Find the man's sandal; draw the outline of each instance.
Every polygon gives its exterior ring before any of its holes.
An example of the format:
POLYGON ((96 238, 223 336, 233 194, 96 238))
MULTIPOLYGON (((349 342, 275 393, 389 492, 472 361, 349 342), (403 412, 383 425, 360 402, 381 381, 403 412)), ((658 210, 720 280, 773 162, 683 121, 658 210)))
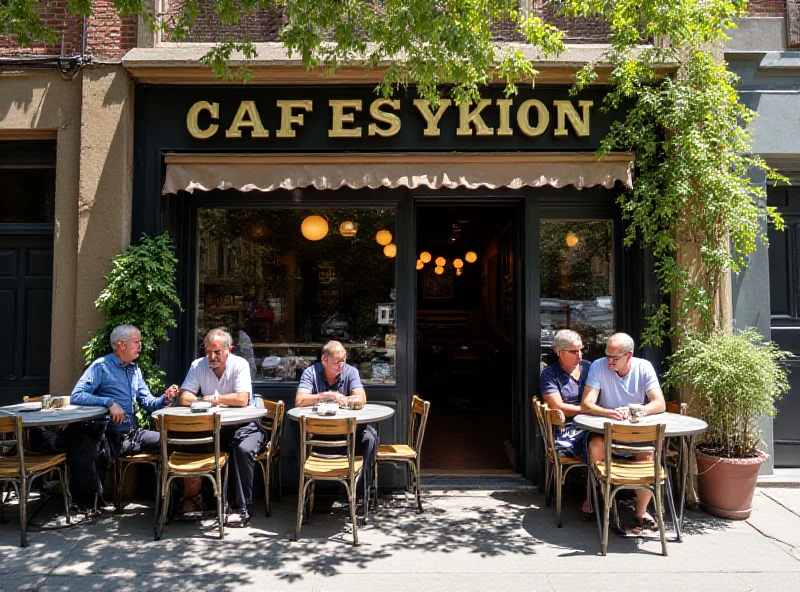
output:
POLYGON ((654 518, 647 513, 645 513, 641 518, 633 516, 633 530, 634 534, 643 534, 646 532, 651 532, 658 531, 658 525, 654 518))
POLYGON ((197 496, 186 498, 182 498, 180 502, 181 510, 183 514, 187 514, 197 512, 202 512, 207 510, 207 505, 203 501, 202 495, 198 494, 197 496))

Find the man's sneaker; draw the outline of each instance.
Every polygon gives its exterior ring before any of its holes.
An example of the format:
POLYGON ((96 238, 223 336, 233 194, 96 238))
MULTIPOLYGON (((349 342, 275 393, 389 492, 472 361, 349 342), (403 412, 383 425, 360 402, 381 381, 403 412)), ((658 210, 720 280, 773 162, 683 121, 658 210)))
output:
POLYGON ((235 512, 227 516, 226 523, 228 526, 235 527, 243 527, 247 525, 250 520, 250 516, 247 511, 244 510, 240 512, 235 512))

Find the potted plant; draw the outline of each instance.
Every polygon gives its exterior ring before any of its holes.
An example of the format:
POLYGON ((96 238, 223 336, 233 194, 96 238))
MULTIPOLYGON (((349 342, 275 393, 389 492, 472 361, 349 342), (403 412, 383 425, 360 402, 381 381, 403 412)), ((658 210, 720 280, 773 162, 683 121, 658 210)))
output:
POLYGON ((747 519, 750 515, 758 471, 768 457, 761 448, 762 443, 758 417, 775 415, 775 402, 788 388, 785 366, 780 362, 792 354, 780 350, 773 342, 765 342, 755 329, 741 331, 688 334, 668 358, 669 368, 665 375, 665 383, 670 386, 690 388, 690 413, 708 422, 708 429, 701 437, 697 447, 698 494, 701 506, 709 514, 730 519, 747 519))

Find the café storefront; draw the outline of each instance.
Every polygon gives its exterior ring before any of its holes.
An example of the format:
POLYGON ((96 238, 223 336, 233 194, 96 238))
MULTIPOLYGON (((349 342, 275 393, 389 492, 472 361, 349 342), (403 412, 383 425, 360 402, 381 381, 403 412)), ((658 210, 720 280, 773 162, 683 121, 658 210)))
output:
MULTIPOLYGON (((336 338, 347 346, 349 363, 359 368, 370 401, 394 407, 395 417, 379 425, 382 442, 405 440, 410 399, 415 392, 433 402, 422 467, 435 474, 521 474, 538 482, 540 450, 530 405, 556 329, 569 327, 582 333, 589 360, 602 356, 604 340, 617 329, 637 336, 643 324, 643 303, 653 299, 654 288, 646 254, 637 248, 622 248, 622 222, 615 200, 633 176, 633 155, 617 154, 598 162, 594 153, 615 117, 602 111, 603 90, 595 89, 570 97, 567 87, 535 87, 507 99, 500 88, 486 87, 478 104, 456 106, 447 101, 435 106, 416 97, 412 89, 387 101, 375 95, 373 86, 172 86, 139 84, 135 94, 134 192, 132 237, 168 231, 177 246, 178 288, 183 304, 178 327, 160 353, 169 380, 180 380, 192 359, 201 355, 202 336, 212 327, 225 326, 233 335, 237 352, 249 361, 256 394, 292 405, 300 372, 318 358, 322 344, 336 338)), ((292 483, 297 435, 287 431, 283 449, 286 483, 292 483)), ((386 473, 380 483, 399 485, 402 475, 386 473)))

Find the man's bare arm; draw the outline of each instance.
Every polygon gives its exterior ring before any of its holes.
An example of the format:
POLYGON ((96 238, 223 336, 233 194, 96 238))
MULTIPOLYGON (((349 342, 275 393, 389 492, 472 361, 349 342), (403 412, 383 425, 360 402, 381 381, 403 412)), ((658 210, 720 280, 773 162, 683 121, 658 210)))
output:
POLYGON ((624 419, 626 415, 625 412, 619 409, 607 409, 597 404, 597 400, 600 392, 600 390, 594 387, 586 386, 581 404, 581 412, 593 415, 613 419, 624 419))
MULTIPOLYGON (((249 405, 250 396, 250 392, 239 392, 216 396, 213 401, 209 396, 204 396, 202 400, 207 400, 214 405, 221 404, 232 407, 245 407, 249 405)), ((178 405, 185 406, 189 406, 194 402, 200 400, 196 393, 189 391, 181 390, 178 396, 178 405)))
POLYGON ((562 411, 566 417, 573 417, 583 411, 580 405, 565 403, 561 395, 558 391, 551 392, 542 394, 543 401, 547 404, 550 409, 557 409, 562 411))
POLYGON ((648 401, 644 406, 644 410, 646 415, 661 413, 665 411, 665 400, 662 389, 657 387, 650 390, 646 393, 648 401))
POLYGON ((223 394, 218 396, 217 403, 232 407, 248 407, 250 400, 250 392, 237 392, 235 393, 223 394))
POLYGON ((190 406, 194 402, 198 400, 196 393, 189 391, 181 389, 177 396, 177 404, 180 406, 190 406))
POLYGON ((295 403, 295 407, 311 406, 318 402, 321 398, 330 396, 330 393, 326 393, 312 394, 311 392, 302 390, 298 390, 296 394, 295 403))

